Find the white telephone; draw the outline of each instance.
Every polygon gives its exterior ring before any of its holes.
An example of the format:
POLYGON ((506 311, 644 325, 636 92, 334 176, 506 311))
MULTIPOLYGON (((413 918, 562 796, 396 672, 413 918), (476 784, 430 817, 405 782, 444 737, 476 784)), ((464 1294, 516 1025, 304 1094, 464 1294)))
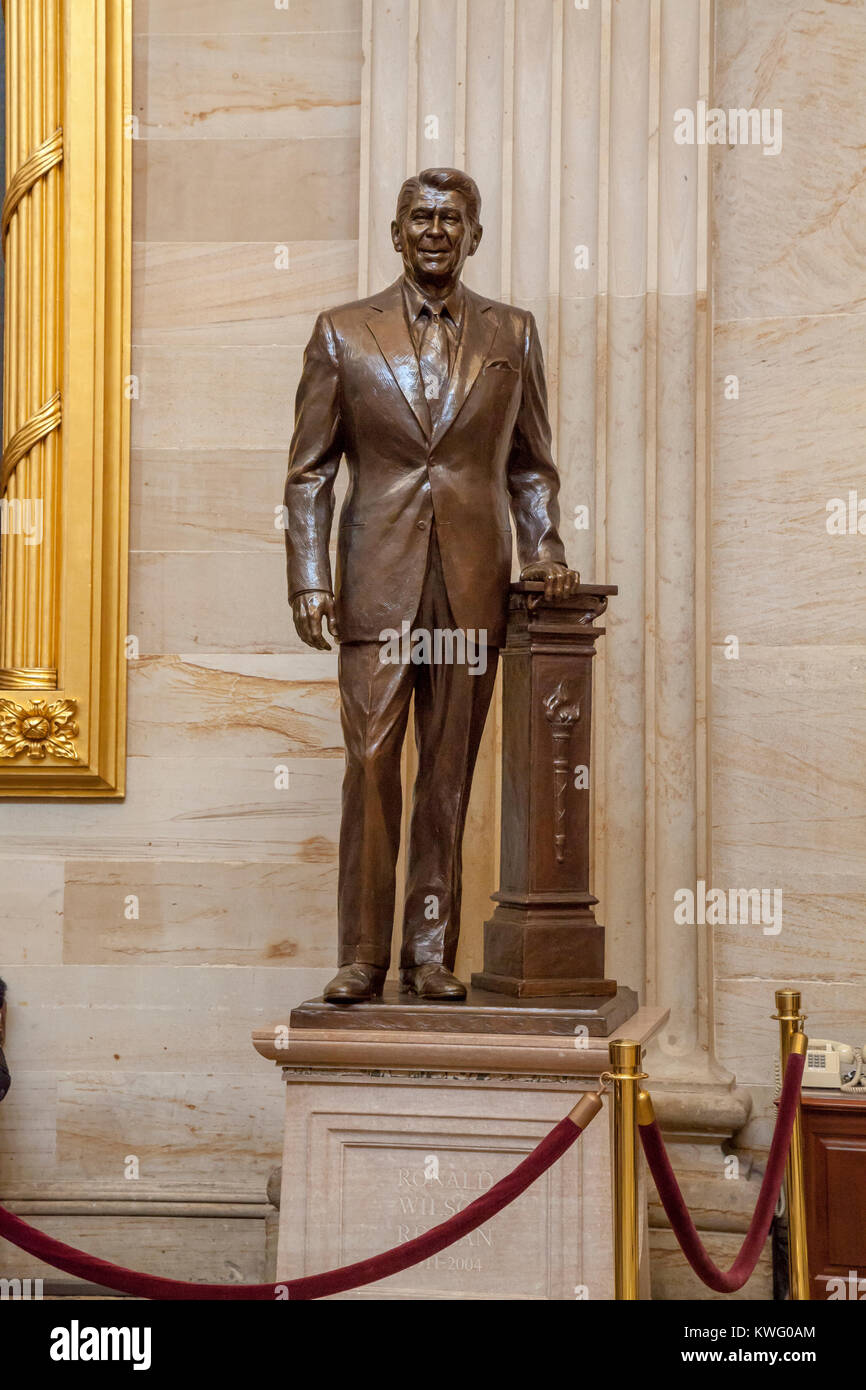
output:
POLYGON ((866 1044, 860 1049, 835 1041, 809 1038, 802 1081, 804 1087, 835 1089, 848 1093, 852 1092, 866 1096, 866 1044))

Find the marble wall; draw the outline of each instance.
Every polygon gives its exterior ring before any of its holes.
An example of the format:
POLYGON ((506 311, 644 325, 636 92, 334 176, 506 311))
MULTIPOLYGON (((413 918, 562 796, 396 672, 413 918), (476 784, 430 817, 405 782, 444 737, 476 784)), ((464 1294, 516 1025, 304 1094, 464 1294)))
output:
POLYGON ((781 153, 765 157, 759 148, 717 148, 713 161, 713 239, 712 620, 713 882, 722 887, 782 889, 782 925, 775 935, 754 924, 717 927, 714 933, 718 1056, 755 1095, 754 1117, 740 1142, 766 1143, 776 1033, 767 1004, 777 983, 801 988, 810 1034, 863 1044, 866 1040, 866 610, 864 603, 864 519, 859 530, 828 534, 828 504, 857 492, 866 501, 863 464, 866 417, 863 366, 866 356, 866 113, 861 95, 866 59, 866 7, 861 3, 717 0, 714 103, 720 107, 758 107, 782 111, 781 153))
MULTIPOLYGON (((263 1278, 265 1184, 280 1151, 283 1098, 279 1076, 254 1054, 249 1033, 320 989, 332 966, 339 791, 342 762, 334 658, 305 650, 293 632, 286 600, 283 537, 275 525, 302 352, 318 309, 356 296, 358 276, 362 0, 136 0, 134 7, 134 194, 132 490, 129 630, 138 647, 130 666, 129 779, 124 804, 7 804, 0 808, 0 971, 10 986, 8 1054, 15 1082, 0 1112, 0 1193, 48 1229, 109 1258, 190 1278, 263 1278)), ((3 1246, 0 1270, 24 1275, 21 1255, 3 1246)))

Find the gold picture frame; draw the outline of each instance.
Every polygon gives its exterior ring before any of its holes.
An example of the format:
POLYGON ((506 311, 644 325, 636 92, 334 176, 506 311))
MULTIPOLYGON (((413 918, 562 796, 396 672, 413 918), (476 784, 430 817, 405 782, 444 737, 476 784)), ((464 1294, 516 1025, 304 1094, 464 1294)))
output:
POLYGON ((126 658, 131 274, 131 0, 6 0, 7 187, 1 219, 6 259, 3 456, 0 474, 3 531, 0 558, 0 797, 123 797, 125 789, 126 658))

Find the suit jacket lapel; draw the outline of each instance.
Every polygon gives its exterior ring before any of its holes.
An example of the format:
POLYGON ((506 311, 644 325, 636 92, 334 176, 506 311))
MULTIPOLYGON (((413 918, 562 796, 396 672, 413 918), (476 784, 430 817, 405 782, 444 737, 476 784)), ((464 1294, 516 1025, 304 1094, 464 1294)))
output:
POLYGON ((430 414, 423 387, 418 361, 406 322, 401 284, 399 280, 378 298, 378 303, 371 306, 367 324, 385 359, 397 384, 426 436, 430 437, 432 427, 430 414))
POLYGON ((498 329, 498 322, 490 303, 465 289, 464 321, 456 357, 430 444, 435 446, 453 423, 474 383, 490 351, 498 329))

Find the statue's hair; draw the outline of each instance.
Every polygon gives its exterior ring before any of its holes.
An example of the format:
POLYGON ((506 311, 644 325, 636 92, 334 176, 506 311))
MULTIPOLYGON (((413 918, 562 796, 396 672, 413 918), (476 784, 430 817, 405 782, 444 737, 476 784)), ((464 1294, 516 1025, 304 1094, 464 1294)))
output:
POLYGON ((442 167, 427 169, 408 179, 403 184, 398 197, 395 218, 399 226, 408 212, 414 198, 422 188, 459 192, 465 199, 469 218, 473 227, 479 226, 481 210, 481 198, 477 184, 468 174, 453 168, 442 167))

